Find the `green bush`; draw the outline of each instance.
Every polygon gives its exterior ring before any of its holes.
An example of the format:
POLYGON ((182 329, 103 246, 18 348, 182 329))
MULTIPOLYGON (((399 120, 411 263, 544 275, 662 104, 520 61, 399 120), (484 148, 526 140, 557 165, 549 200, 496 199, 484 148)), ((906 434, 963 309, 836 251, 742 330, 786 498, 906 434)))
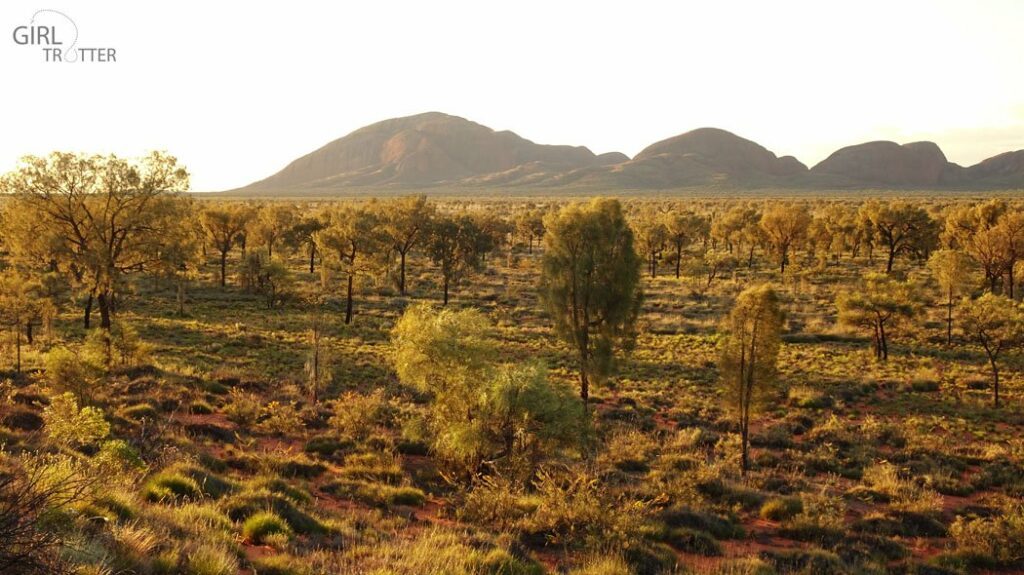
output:
POLYGON ((667 543, 680 550, 689 553, 706 556, 718 556, 722 554, 722 550, 720 545, 708 532, 682 527, 669 529, 666 539, 667 543))
POLYGON ((199 546, 187 555, 184 570, 184 575, 236 575, 240 567, 237 558, 228 550, 222 546, 209 544, 199 546))
POLYGON ((579 568, 571 570, 569 575, 633 575, 632 571, 629 566, 621 557, 615 556, 593 558, 587 561, 579 568))
POLYGON ((190 477, 174 472, 162 472, 150 478, 142 487, 142 496, 149 502, 162 502, 184 500, 194 500, 202 497, 202 492, 199 485, 190 477))
POLYGON ((253 560, 254 571, 260 575, 305 575, 310 572, 309 568, 301 561, 291 556, 282 554, 253 560))
POLYGON ((961 516, 950 526, 949 532, 957 547, 958 551, 972 554, 982 557, 990 557, 997 565, 1008 566, 1024 561, 1024 507, 1017 506, 1005 509, 995 516, 968 519, 961 516))
POLYGON ((221 507, 232 521, 243 521, 258 513, 269 510, 285 520, 290 528, 296 533, 301 534, 322 533, 325 527, 314 517, 298 508, 296 504, 292 499, 277 493, 273 493, 266 489, 244 491, 230 496, 221 501, 221 507))
POLYGON ((77 401, 71 392, 67 392, 52 398, 50 404, 43 411, 42 417, 45 423, 45 433, 53 440, 66 445, 77 446, 91 445, 108 436, 110 432, 110 426, 105 419, 102 410, 91 406, 87 406, 80 409, 77 401))
POLYGON ((544 571, 540 566, 535 563, 523 560, 515 557, 505 550, 496 548, 490 551, 479 560, 479 564, 477 568, 480 575, 543 575, 544 571))
POLYGON ((292 531, 286 522, 280 517, 272 512, 267 511, 254 514, 246 519, 242 527, 242 534, 245 541, 258 544, 263 543, 266 536, 274 534, 282 534, 290 536, 292 531))
POLYGON ((790 519, 803 511, 803 507, 802 500, 796 497, 783 497, 771 499, 764 503, 761 508, 759 513, 761 518, 773 521, 784 521, 790 519))

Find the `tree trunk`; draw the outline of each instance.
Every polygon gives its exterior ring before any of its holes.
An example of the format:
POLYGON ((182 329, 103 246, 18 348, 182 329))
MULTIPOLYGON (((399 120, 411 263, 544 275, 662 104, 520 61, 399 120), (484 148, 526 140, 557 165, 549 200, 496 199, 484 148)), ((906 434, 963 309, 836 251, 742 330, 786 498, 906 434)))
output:
POLYGON ((995 358, 991 356, 989 358, 992 369, 993 377, 994 405, 996 408, 1000 408, 999 383, 999 372, 995 358))
POLYGON ((581 352, 580 367, 580 396, 586 410, 588 408, 589 396, 589 381, 586 357, 586 351, 581 352))
POLYGON ((1007 276, 1009 288, 1009 299, 1014 300, 1015 291, 1014 270, 1014 262, 1011 262, 1007 269, 1007 276))
POLYGON ((881 349, 881 359, 885 362, 888 358, 887 339, 885 330, 884 323, 880 323, 879 326, 880 341, 881 349))
POLYGON ((100 327, 105 330, 109 331, 111 328, 111 311, 112 304, 109 292, 101 292, 97 297, 97 301, 100 313, 101 319, 100 327))
POLYGON ((20 327, 15 326, 16 338, 16 362, 15 369, 16 373, 21 373, 21 334, 20 327))
POLYGON ((222 250, 220 260, 220 281, 221 287, 226 287, 226 264, 227 252, 222 250))
POLYGON ((83 326, 86 330, 90 329, 92 308, 94 299, 94 295, 90 293, 86 301, 84 309, 83 322, 83 326))
POLYGON ((443 283, 443 291, 444 289, 443 298, 443 305, 446 306, 449 300, 449 278, 445 275, 443 283))
POLYGON ((895 255, 895 251, 894 247, 890 247, 889 250, 886 268, 886 274, 891 273, 893 267, 895 255))
MULTIPOLYGON (((400 251, 400 280, 399 282, 400 292, 401 295, 406 295, 406 255, 405 251, 400 251)), ((447 295, 445 300, 447 303, 447 295)))
POLYGON ((749 468, 749 425, 747 420, 744 417, 741 426, 741 475, 745 477, 749 468))
POLYGON ((33 322, 30 320, 26 322, 25 329, 26 336, 27 342, 31 346, 34 342, 34 335, 33 322))
POLYGON ((315 271, 315 261, 316 249, 315 244, 311 243, 309 253, 309 273, 314 275, 315 271))
POLYGON ((951 289, 949 295, 947 307, 947 346, 951 345, 951 328, 953 319, 952 315, 953 307, 953 294, 951 289))
POLYGON ((353 276, 350 272, 348 275, 347 287, 346 302, 345 325, 351 322, 353 310, 353 276))
POLYGON ((183 317, 184 313, 185 289, 185 284, 186 280, 182 277, 178 280, 177 293, 178 315, 183 317))
POLYGON ((675 275, 676 279, 680 279, 681 265, 681 252, 682 248, 681 244, 677 244, 677 253, 675 269, 675 275))

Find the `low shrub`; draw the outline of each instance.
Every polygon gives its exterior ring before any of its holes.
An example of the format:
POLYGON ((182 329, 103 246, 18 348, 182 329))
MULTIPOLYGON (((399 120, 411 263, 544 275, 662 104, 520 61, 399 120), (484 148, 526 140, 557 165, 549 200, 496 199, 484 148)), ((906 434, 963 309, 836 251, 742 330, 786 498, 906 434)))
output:
POLYGON ((187 555, 183 571, 184 575, 236 575, 240 567, 237 557, 221 545, 204 544, 196 548, 187 555))
POLYGON ((956 545, 958 551, 973 554, 979 557, 987 557, 1000 566, 1009 566, 1024 561, 1024 506, 1017 506, 1004 509, 1002 513, 991 517, 970 519, 959 516, 949 528, 949 533, 956 545))
POLYGON ((242 536, 246 542, 259 544, 264 542, 265 538, 269 535, 278 534, 291 535, 291 530, 287 523, 280 517, 274 513, 269 511, 253 514, 244 521, 242 528, 242 536))
POLYGON ((759 514, 761 518, 773 521, 784 521, 792 518, 803 511, 803 504, 801 499, 797 497, 783 497, 771 499, 764 503, 761 508, 759 514))

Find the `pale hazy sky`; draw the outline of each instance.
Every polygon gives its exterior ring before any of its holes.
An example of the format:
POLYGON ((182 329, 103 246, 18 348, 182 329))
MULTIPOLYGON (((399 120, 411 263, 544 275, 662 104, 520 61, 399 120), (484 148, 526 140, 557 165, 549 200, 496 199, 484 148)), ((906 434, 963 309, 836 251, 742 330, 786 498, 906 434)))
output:
MULTIPOLYGON (((0 95, 0 171, 7 171, 24 154, 43 154, 55 149, 138 155, 149 149, 165 149, 178 156, 192 172, 194 189, 202 191, 237 187, 273 173, 293 159, 359 127, 386 118, 434 110, 454 114, 543 143, 586 145, 596 152, 621 151, 631 156, 655 141, 702 126, 721 127, 812 165, 843 145, 878 139, 936 141, 951 160, 966 165, 1003 151, 1024 147, 1024 1, 652 1, 466 1, 257 2, 5 0, 0 6, 0 59, 4 80, 0 95), (79 27, 78 47, 115 47, 117 63, 45 63, 41 47, 14 44, 13 30, 40 9, 61 10, 79 27)), ((59 14, 41 13, 35 23, 57 26, 58 37, 71 30, 59 14)))

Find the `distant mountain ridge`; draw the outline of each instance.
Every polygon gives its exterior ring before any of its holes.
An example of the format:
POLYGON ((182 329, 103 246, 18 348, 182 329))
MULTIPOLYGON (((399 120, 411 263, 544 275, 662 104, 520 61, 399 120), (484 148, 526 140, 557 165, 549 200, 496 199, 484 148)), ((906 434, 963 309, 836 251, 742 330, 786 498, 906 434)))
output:
POLYGON ((381 121, 357 130, 299 158, 272 176, 230 192, 243 195, 296 194, 323 194, 361 188, 398 188, 461 187, 500 188, 530 187, 555 189, 562 187, 605 189, 662 189, 716 187, 743 188, 850 188, 881 187, 933 189, 983 189, 1024 187, 1024 150, 1001 154, 966 168, 948 161, 939 147, 930 141, 901 144, 886 141, 870 142, 841 148, 810 169, 791 155, 780 157, 757 143, 720 129, 701 128, 651 144, 632 159, 618 152, 596 155, 586 147, 537 144, 509 131, 496 131, 466 119, 437 112, 426 113, 381 121))

